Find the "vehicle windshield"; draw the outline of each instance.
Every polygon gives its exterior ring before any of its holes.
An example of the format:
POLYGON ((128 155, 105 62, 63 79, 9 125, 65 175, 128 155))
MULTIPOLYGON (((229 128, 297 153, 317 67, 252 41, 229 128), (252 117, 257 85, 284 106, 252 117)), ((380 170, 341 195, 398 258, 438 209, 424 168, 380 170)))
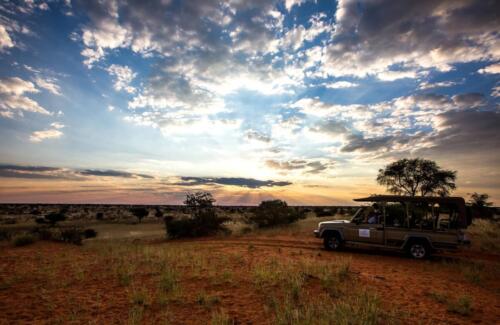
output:
POLYGON ((365 208, 367 207, 360 207, 362 208, 358 208, 356 212, 354 214, 350 221, 350 222, 354 222, 358 219, 361 214, 361 211, 365 208))

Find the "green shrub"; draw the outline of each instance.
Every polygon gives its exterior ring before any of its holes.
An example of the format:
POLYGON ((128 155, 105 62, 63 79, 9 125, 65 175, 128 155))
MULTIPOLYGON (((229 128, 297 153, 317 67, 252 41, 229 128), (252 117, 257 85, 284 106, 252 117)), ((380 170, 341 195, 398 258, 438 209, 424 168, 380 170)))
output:
POLYGON ((130 209, 130 212, 141 222, 144 217, 148 216, 149 212, 149 210, 143 207, 135 207, 130 209))
POLYGON ((193 194, 188 194, 185 202, 190 213, 190 217, 185 217, 174 219, 171 215, 164 218, 168 238, 195 237, 213 235, 226 229, 222 224, 231 218, 218 216, 217 212, 213 204, 214 200, 210 193, 197 192, 193 194))
POLYGON ((69 228, 61 229, 60 232, 60 237, 59 239, 64 242, 71 243, 77 245, 81 245, 82 241, 83 234, 82 230, 76 227, 71 227, 69 228))
POLYGON ((43 227, 35 227, 32 232, 33 234, 37 236, 39 240, 52 240, 54 236, 53 231, 45 226, 46 227, 41 226, 43 227))
POLYGON ((321 207, 315 207, 314 210, 313 210, 316 216, 317 217, 334 216, 337 212, 337 208, 330 208, 326 209, 321 207))
POLYGON ((45 218, 46 221, 53 226, 58 222, 66 220, 66 217, 64 213, 62 212, 53 212, 46 215, 45 218))
POLYGON ((229 325, 236 324, 236 322, 227 315, 224 310, 221 309, 221 310, 213 312, 211 318, 210 324, 213 325, 229 325))
POLYGON ((83 233, 84 238, 88 239, 89 238, 93 238, 97 237, 97 233, 94 229, 90 228, 86 229, 85 229, 83 233))
POLYGON ((253 214, 246 219, 246 222, 256 224, 259 228, 265 227, 269 227, 286 224, 289 224, 294 222, 305 217, 304 211, 291 207, 289 207, 285 201, 279 200, 271 200, 267 201, 262 201, 259 206, 255 209, 253 214))
POLYGON ((165 269, 161 274, 160 276, 159 287, 163 292, 168 293, 176 291, 178 288, 178 277, 177 273, 173 270, 169 268, 170 269, 165 269))
POLYGON ((18 234, 13 237, 12 240, 12 244, 17 247, 29 245, 35 242, 36 238, 31 234, 25 233, 21 233, 23 234, 18 234))
POLYGON ((12 236, 11 230, 10 232, 8 229, 0 229, 0 241, 3 240, 10 240, 12 236))
POLYGON ((470 297, 468 296, 461 296, 463 297, 459 297, 456 301, 452 301, 448 303, 448 311, 459 314, 463 316, 467 316, 471 314, 472 310, 472 302, 470 297))

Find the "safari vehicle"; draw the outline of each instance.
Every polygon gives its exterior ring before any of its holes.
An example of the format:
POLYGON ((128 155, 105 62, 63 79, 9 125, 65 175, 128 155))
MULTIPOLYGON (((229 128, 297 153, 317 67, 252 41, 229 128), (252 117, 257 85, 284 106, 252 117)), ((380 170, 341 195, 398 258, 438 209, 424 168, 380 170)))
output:
POLYGON ((367 248, 376 248, 397 250, 405 252, 415 259, 422 259, 428 257, 435 251, 456 249, 462 244, 470 243, 463 230, 470 225, 471 219, 466 209, 464 199, 460 197, 417 197, 386 195, 377 195, 364 198, 354 199, 358 202, 373 202, 371 206, 362 207, 356 211, 351 220, 340 220, 320 222, 317 230, 313 230, 317 238, 323 238, 325 249, 330 250, 337 250, 345 246, 355 246, 367 248))

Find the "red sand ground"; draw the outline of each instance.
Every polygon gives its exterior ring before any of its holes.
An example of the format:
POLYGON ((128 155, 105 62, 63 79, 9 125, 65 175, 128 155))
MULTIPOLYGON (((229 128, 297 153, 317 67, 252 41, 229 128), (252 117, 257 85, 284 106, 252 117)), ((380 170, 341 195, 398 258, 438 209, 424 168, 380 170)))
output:
MULTIPOLYGON (((163 306, 153 303, 144 310, 144 324, 158 323, 166 318, 173 324, 207 324, 214 309, 201 306, 196 300, 200 290, 221 297, 215 308, 223 308, 228 315, 240 324, 266 324, 273 321, 265 310, 266 295, 256 289, 248 273, 251 266, 272 255, 287 262, 305 256, 324 261, 350 258, 352 275, 355 281, 373 290, 381 299, 384 308, 402 312, 413 324, 500 324, 500 282, 497 256, 463 253, 452 256, 483 261, 489 276, 478 284, 468 282, 457 268, 443 262, 443 258, 435 258, 429 261, 416 261, 394 254, 361 252, 352 250, 341 252, 328 252, 323 250, 320 241, 308 238, 251 236, 245 237, 211 238, 194 241, 140 243, 156 248, 165 245, 184 245, 188 247, 195 243, 209 248, 215 259, 231 254, 242 255, 241 265, 233 264, 234 280, 229 284, 215 284, 203 278, 183 274, 181 279, 182 297, 163 306), (461 316, 448 311, 446 306, 428 295, 433 292, 445 293, 453 298, 466 294, 473 299, 473 310, 471 316, 461 316)), ((16 248, 6 245, 0 246, 0 324, 62 324, 73 323, 118 324, 127 323, 131 307, 129 287, 120 285, 109 265, 101 262, 95 251, 84 247, 47 242, 38 242, 30 246, 16 248), (55 268, 53 272, 43 272, 48 268, 55 268)), ((147 288, 154 287, 153 280, 155 273, 148 272, 139 274, 135 282, 147 288)), ((313 282, 310 290, 316 290, 313 282)))

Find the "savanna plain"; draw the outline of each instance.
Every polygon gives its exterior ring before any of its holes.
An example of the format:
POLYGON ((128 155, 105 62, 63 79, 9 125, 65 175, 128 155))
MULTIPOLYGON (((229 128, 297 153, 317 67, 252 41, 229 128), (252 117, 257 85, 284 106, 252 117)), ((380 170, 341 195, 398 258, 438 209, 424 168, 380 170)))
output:
POLYGON ((319 221, 349 218, 349 211, 318 217, 313 209, 307 210, 303 219, 287 225, 258 229, 243 222, 247 210, 218 207, 219 213, 228 217, 226 232, 195 239, 168 239, 163 220, 154 216, 155 208, 151 207, 148 215, 139 223, 122 207, 86 209, 75 205, 72 209, 78 216, 59 223, 59 227, 77 227, 91 229, 95 231, 76 246, 64 241, 42 240, 29 234, 28 230, 37 226, 32 217, 18 216, 15 223, 1 226, 0 257, 0 324, 321 324, 496 324, 500 318, 500 227, 496 221, 477 219, 468 230, 473 246, 453 253, 439 254, 426 261, 413 260, 396 253, 348 249, 338 252, 324 251, 321 240, 311 236, 319 221))

